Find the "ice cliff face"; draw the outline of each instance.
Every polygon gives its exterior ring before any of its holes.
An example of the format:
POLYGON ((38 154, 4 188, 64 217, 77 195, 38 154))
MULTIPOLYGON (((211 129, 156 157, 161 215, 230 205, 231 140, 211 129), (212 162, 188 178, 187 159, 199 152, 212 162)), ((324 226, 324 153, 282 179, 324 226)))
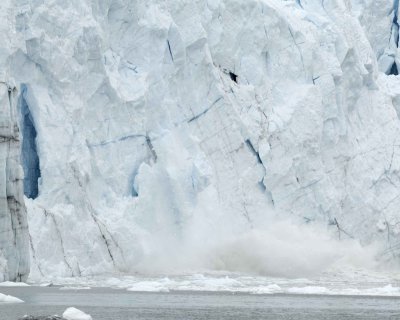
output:
MULTIPOLYGON (((60 0, 9 0, 1 3, 3 44, 1 65, 15 81, 17 90, 10 93, 19 100, 9 108, 8 87, 2 84, 2 105, 9 130, 14 130, 12 114, 17 115, 23 140, 19 145, 16 132, 3 138, 1 155, 4 171, 2 186, 13 184, 13 196, 20 204, 17 156, 20 147, 31 241, 32 275, 88 275, 107 272, 131 272, 157 265, 230 269, 227 260, 220 256, 213 262, 197 261, 220 242, 253 229, 261 229, 279 217, 290 217, 299 224, 308 223, 323 225, 333 237, 357 239, 363 244, 384 243, 383 258, 399 255, 400 227, 399 205, 400 167, 400 78, 396 77, 398 59, 398 3, 385 0, 280 0, 200 0, 196 1, 60 0), (185 256, 194 256, 186 266, 185 256)), ((15 266, 16 256, 23 257, 21 265, 27 267, 26 243, 10 246, 10 230, 18 230, 17 237, 27 237, 22 203, 20 227, 2 222, 1 245, 2 259, 15 266)), ((11 221, 17 213, 2 208, 2 220, 11 221)))
POLYGON ((1 110, 0 117, 0 200, 0 281, 11 280, 22 280, 26 279, 29 273, 29 249, 27 220, 22 188, 23 184, 23 173, 20 164, 20 137, 17 122, 18 117, 16 113, 16 107, 18 94, 14 82, 11 77, 11 71, 8 65, 8 60, 13 51, 10 47, 14 44, 12 37, 13 30, 10 27, 10 19, 14 19, 6 7, 11 4, 6 1, 0 5, 2 23, 0 26, 0 42, 2 43, 0 51, 0 65, 2 66, 0 72, 0 106, 1 110))

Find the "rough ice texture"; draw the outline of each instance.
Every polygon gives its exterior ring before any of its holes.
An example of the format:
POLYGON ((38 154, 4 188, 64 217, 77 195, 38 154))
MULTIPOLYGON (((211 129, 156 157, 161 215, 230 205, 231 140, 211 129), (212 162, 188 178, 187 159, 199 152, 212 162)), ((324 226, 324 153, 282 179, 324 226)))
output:
POLYGON ((13 280, 11 281, 27 279, 29 271, 29 248, 27 222, 26 210, 24 205, 22 184, 23 174, 20 164, 20 137, 17 122, 16 106, 18 97, 17 89, 11 75, 9 60, 14 51, 15 41, 11 38, 14 32, 11 21, 14 19, 9 9, 11 6, 11 1, 3 1, 0 5, 0 18, 2 22, 0 25, 0 40, 1 44, 0 53, 0 161, 0 281, 13 280))
MULTIPOLYGON (((399 256, 400 226, 400 176, 400 79, 389 74, 398 58, 397 1, 353 0, 281 0, 153 0, 147 1, 115 0, 75 1, 11 0, 1 2, 2 28, 14 28, 1 33, 1 37, 10 37, 9 47, 1 49, 1 61, 16 82, 20 128, 27 140, 22 143, 22 160, 25 171, 25 190, 30 230, 33 276, 73 276, 146 270, 151 266, 184 265, 189 253, 195 257, 184 267, 229 269, 224 255, 211 263, 195 260, 224 239, 267 224, 281 216, 290 216, 299 224, 306 222, 325 226, 336 237, 358 239, 364 245, 376 242, 383 243, 382 258, 399 256)), ((10 246, 12 212, 2 209, 2 258, 16 271, 19 262, 25 272, 28 265, 25 242, 10 246)), ((4 171, 2 177, 14 171, 13 180, 7 179, 17 203, 21 203, 18 182, 18 139, 0 144, 4 171)), ((17 236, 25 237, 27 231, 21 204, 19 213, 22 218, 17 236)), ((7 86, 2 86, 2 106, 8 110, 7 86)), ((16 127, 7 115, 8 131, 16 127)))

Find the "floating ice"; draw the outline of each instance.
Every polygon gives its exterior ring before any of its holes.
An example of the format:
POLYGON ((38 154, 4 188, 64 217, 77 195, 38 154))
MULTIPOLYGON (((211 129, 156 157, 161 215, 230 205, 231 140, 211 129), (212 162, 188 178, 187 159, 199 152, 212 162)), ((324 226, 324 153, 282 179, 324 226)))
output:
POLYGON ((1 294, 0 292, 0 303, 23 303, 24 301, 18 298, 9 295, 1 294))
POLYGON ((5 281, 7 282, 2 282, 0 283, 0 287, 26 287, 30 286, 29 284, 22 282, 15 282, 5 281))
POLYGON ((134 284, 134 285, 127 289, 128 291, 147 292, 169 292, 169 287, 164 284, 159 282, 151 281, 141 281, 143 282, 138 282, 134 284))
POLYGON ((66 309, 64 313, 63 314, 63 318, 65 318, 67 320, 92 320, 92 317, 89 315, 80 310, 73 307, 69 307, 71 308, 66 309))
POLYGON ((314 286, 308 286, 304 287, 296 287, 290 288, 286 291, 289 293, 298 294, 328 294, 329 292, 329 290, 328 289, 324 287, 314 286))
POLYGON ((67 287, 62 287, 58 290, 90 290, 91 288, 92 287, 78 286, 65 286, 67 287))
POLYGON ((253 276, 231 273, 227 276, 223 273, 179 275, 166 277, 160 276, 122 276, 118 278, 99 277, 81 278, 63 278, 53 279, 55 285, 60 285, 72 287, 110 287, 116 289, 125 289, 132 292, 158 292, 163 293, 188 291, 197 292, 221 292, 255 294, 264 294, 268 295, 280 293, 297 294, 355 295, 366 296, 380 295, 385 296, 400 296, 400 287, 393 285, 400 282, 400 274, 386 273, 372 273, 367 270, 358 269, 343 273, 332 272, 313 278, 284 278, 253 276))

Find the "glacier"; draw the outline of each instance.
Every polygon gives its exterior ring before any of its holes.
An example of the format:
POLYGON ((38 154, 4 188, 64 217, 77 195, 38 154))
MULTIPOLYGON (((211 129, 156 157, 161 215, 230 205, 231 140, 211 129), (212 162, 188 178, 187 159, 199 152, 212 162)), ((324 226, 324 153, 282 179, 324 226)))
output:
POLYGON ((116 274, 182 272, 202 270, 225 270, 285 276, 319 272, 340 259, 364 265, 371 255, 385 263, 398 262, 400 254, 400 120, 400 104, 398 0, 148 0, 3 0, 1 4, 0 94, 3 111, 1 118, 2 199, 0 233, 0 276, 7 280, 26 279, 29 272, 32 280, 49 276, 70 277, 116 274))
MULTIPOLYGON (((8 23, 12 18, 7 10, 1 10, 1 19, 3 22, 0 27, 0 40, 2 44, 0 51, 1 76, 0 81, 0 104, 1 108, 0 121, 0 178, 1 182, 0 187, 0 281, 9 280, 14 280, 23 281, 28 277, 29 271, 29 247, 27 218, 23 192, 23 173, 20 163, 20 138, 18 124, 18 117, 16 108, 18 96, 16 84, 10 75, 11 73, 8 63, 9 58, 13 53, 12 42, 12 25, 8 23)), ((11 3, 4 2, 4 5, 8 7, 11 3)), ((0 7, 3 9, 3 3, 0 7)))

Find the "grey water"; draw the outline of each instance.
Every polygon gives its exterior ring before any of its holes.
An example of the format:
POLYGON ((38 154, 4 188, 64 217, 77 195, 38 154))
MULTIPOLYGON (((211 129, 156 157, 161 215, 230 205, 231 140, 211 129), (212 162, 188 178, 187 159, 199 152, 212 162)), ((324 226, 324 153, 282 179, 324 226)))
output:
POLYGON ((22 304, 0 304, 0 320, 16 320, 26 315, 61 315, 67 307, 73 306, 92 315, 93 320, 155 320, 159 319, 170 320, 192 320, 207 319, 252 320, 256 319, 287 320, 312 320, 350 319, 354 320, 379 319, 400 319, 400 297, 325 296, 321 295, 289 295, 285 294, 261 295, 223 293, 189 292, 147 293, 129 292, 121 289, 95 288, 88 290, 61 290, 57 287, 20 287, 16 288, 1 288, 1 293, 16 296, 26 302, 22 304))

